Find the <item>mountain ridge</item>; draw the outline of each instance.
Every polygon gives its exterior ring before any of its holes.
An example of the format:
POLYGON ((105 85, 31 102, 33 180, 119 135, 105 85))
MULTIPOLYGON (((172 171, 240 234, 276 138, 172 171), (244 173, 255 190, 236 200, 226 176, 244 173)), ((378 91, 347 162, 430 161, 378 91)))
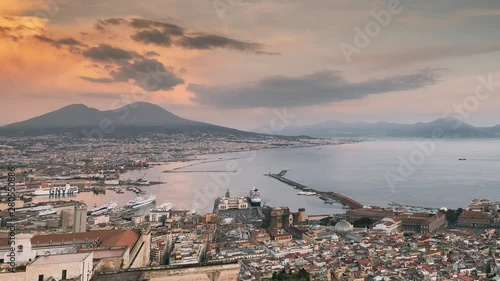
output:
POLYGON ((194 132, 216 132, 230 134, 249 134, 256 135, 256 133, 242 131, 235 129, 187 119, 181 117, 174 114, 158 105, 145 102, 135 102, 116 109, 103 111, 81 104, 72 104, 44 114, 18 122, 13 123, 0 127, 0 135, 16 136, 29 135, 40 135, 70 133, 78 133, 87 132, 91 130, 99 132, 104 135, 115 136, 129 136, 144 133, 160 133, 185 132, 189 131, 194 132))
POLYGON ((301 126, 290 126, 284 129, 280 134, 287 135, 307 135, 313 137, 385 137, 408 138, 430 138, 434 137, 451 138, 495 138, 500 137, 500 125, 489 127, 475 127, 455 117, 447 117, 433 120, 429 122, 420 122, 409 124, 385 122, 346 122, 330 120, 314 124, 301 126))

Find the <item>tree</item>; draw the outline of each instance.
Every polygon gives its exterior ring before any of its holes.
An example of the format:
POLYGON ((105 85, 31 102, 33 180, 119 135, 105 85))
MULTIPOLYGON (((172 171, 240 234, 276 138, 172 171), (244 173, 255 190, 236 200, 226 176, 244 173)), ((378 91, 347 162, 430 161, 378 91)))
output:
POLYGON ((294 274, 291 270, 287 273, 284 268, 281 271, 277 272, 273 272, 272 278, 270 280, 294 281, 310 281, 310 273, 305 270, 305 269, 302 268, 295 273, 294 274))
POLYGON ((371 226, 373 224, 373 220, 367 217, 363 217, 353 222, 353 226, 356 227, 362 228, 371 226))

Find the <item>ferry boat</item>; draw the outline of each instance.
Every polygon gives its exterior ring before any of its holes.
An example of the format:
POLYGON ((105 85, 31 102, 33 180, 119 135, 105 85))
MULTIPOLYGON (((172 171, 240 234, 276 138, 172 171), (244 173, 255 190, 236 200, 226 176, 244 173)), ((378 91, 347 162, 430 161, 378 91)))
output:
POLYGON ((174 204, 166 202, 156 207, 151 209, 151 211, 162 212, 167 212, 171 210, 174 204))
POLYGON ((150 195, 146 196, 138 196, 134 199, 127 202, 126 207, 134 209, 151 203, 155 201, 156 199, 156 195, 150 195))
POLYGON ((251 206, 260 206, 262 201, 260 195, 260 191, 255 187, 253 187, 249 194, 251 206))
POLYGON ((90 211, 90 215, 93 216, 101 215, 110 211, 117 207, 117 202, 113 201, 110 201, 105 204, 101 206, 96 206, 90 211))
POLYGON ((149 186, 152 184, 149 181, 141 179, 137 179, 139 180, 136 180, 134 184, 136 185, 143 186, 149 186))
POLYGON ((39 212, 39 216, 45 216, 55 214, 57 213, 55 209, 53 209, 53 207, 49 205, 48 205, 46 209, 42 210, 39 212))
POLYGON ((120 185, 120 181, 118 180, 105 180, 104 183, 106 185, 120 185))
POLYGON ((301 191, 296 194, 298 195, 313 196, 317 194, 314 192, 309 192, 301 191))
POLYGON ((67 184, 63 187, 53 186, 49 187, 45 182, 40 188, 36 189, 33 193, 34 196, 44 196, 48 195, 53 196, 57 196, 72 195, 77 194, 79 190, 77 186, 72 186, 69 184, 67 184))

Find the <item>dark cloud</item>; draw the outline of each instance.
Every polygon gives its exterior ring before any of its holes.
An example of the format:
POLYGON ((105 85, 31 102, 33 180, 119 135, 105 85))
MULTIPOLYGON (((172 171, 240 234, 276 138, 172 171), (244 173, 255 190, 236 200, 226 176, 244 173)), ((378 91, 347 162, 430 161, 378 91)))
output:
POLYGON ((184 84, 184 80, 176 75, 172 69, 167 67, 162 63, 155 59, 140 58, 130 62, 126 60, 117 61, 114 68, 109 70, 109 77, 94 77, 80 76, 79 78, 89 82, 100 83, 108 83, 132 81, 136 85, 147 91, 171 90, 176 86, 180 84, 184 84))
POLYGON ((90 82, 99 83, 110 83, 114 82, 113 79, 109 78, 96 78, 83 76, 79 76, 79 78, 90 82))
POLYGON ((142 59, 140 60, 136 60, 132 63, 124 63, 116 70, 111 71, 110 74, 115 82, 132 80, 136 85, 147 91, 171 90, 176 86, 180 84, 184 84, 184 80, 175 74, 172 69, 165 67, 162 63, 155 59, 142 59))
POLYGON ((8 27, 0 26, 0 34, 5 34, 9 33, 12 29, 8 27))
POLYGON ((143 57, 135 52, 129 51, 106 44, 100 44, 99 46, 90 48, 83 52, 83 56, 97 61, 116 61, 129 60, 134 58, 143 57))
POLYGON ((75 53, 81 53, 83 48, 85 48, 89 46, 71 37, 67 37, 59 39, 50 38, 44 35, 35 35, 32 37, 42 42, 48 43, 49 44, 58 49, 64 47, 70 52, 75 53))
POLYGON ((343 101, 361 99, 369 95, 380 94, 397 91, 405 91, 418 89, 429 85, 438 84, 440 75, 437 70, 427 68, 412 74, 394 76, 381 79, 352 83, 345 80, 339 72, 323 71, 299 77, 275 76, 242 85, 233 85, 211 86, 191 84, 187 88, 195 94, 194 101, 199 104, 207 105, 220 108, 246 108, 269 107, 280 107, 285 106, 294 107, 318 105, 343 101))
POLYGON ((139 29, 147 29, 155 27, 157 28, 161 28, 163 32, 169 35, 176 36, 180 36, 184 34, 184 29, 181 27, 177 25, 164 22, 155 21, 151 20, 137 18, 133 18, 129 23, 132 27, 139 29))
POLYGON ((99 19, 95 25, 95 29, 100 30, 98 31, 103 31, 105 30, 105 26, 110 25, 118 25, 127 21, 121 18, 109 18, 107 19, 99 19))
POLYGON ((280 55, 282 54, 278 52, 274 52, 258 51, 254 51, 255 54, 270 55, 280 55))
POLYGON ((261 44, 240 41, 226 37, 217 35, 196 35, 192 37, 184 37, 180 40, 179 44, 184 47, 190 49, 201 49, 224 48, 230 48, 242 51, 256 51, 261 48, 261 44))
POLYGON ((172 40, 169 34, 165 32, 161 31, 157 29, 153 29, 151 30, 142 30, 131 36, 132 39, 137 42, 141 42, 147 44, 155 44, 161 46, 167 47, 171 45, 172 44, 172 40))
POLYGON ((51 44, 56 47, 67 46, 85 46, 87 45, 71 37, 67 37, 59 39, 56 39, 50 38, 44 35, 35 35, 34 38, 42 42, 45 42, 51 44))
POLYGON ((219 48, 227 48, 247 52, 251 52, 258 55, 278 55, 280 53, 263 51, 261 43, 247 42, 238 40, 224 36, 212 34, 207 34, 188 32, 183 28, 177 25, 165 22, 151 20, 139 18, 125 19, 121 18, 100 19, 96 24, 96 29, 100 30, 104 30, 107 25, 114 25, 127 24, 135 30, 133 35, 130 36, 132 40, 145 44, 152 44, 163 47, 169 47, 174 45, 189 49, 204 50, 219 48))
POLYGON ((144 53, 144 56, 149 57, 161 56, 160 55, 160 54, 154 51, 148 51, 144 53))

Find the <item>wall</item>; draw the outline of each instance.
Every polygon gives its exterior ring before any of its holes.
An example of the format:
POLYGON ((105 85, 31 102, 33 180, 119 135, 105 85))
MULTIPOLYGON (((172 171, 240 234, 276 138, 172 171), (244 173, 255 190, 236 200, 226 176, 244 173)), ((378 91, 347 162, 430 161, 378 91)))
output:
MULTIPOLYGON (((16 272, 14 273, 0 273, 0 281, 25 281, 26 272, 16 272)), ((38 280, 37 278, 36 280, 38 280)))
POLYGON ((144 278, 153 281, 191 281, 195 280, 204 281, 237 281, 240 270, 240 264, 236 263, 237 264, 232 264, 209 266, 198 267, 179 269, 150 271, 145 273, 144 278))

